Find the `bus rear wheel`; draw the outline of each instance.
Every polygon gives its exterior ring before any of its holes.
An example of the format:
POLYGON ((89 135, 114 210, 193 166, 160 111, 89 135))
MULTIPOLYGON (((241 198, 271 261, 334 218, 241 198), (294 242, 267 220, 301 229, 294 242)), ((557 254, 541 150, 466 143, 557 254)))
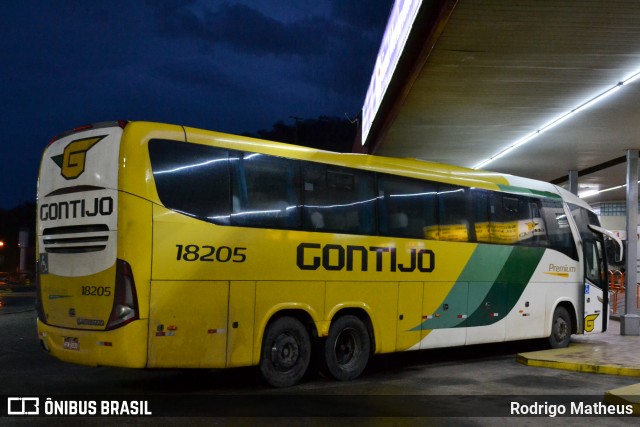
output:
POLYGON ((329 374, 338 380, 345 381, 351 380, 357 378, 363 371, 367 365, 370 353, 370 338, 368 330, 365 324, 358 317, 351 315, 346 315, 339 318, 331 325, 328 338, 326 340, 324 350, 324 361, 329 374))
POLYGON ((263 378, 271 385, 275 387, 288 387, 296 384, 302 379, 308 368, 311 355, 311 343, 308 331, 300 321, 292 317, 282 317, 270 323, 266 329, 263 341, 260 368, 263 378))
POLYGON ((572 324, 569 314, 564 307, 558 306, 555 310, 553 316, 551 334, 549 338, 549 343, 552 348, 564 348, 568 346, 571 340, 572 324))

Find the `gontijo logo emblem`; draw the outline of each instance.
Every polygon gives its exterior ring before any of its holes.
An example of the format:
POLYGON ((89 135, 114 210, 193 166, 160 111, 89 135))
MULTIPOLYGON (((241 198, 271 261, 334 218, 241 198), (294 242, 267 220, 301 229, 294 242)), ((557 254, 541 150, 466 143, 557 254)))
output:
POLYGON ((101 136, 91 137, 73 141, 65 147, 63 154, 51 157, 52 159, 61 169, 61 173, 63 177, 69 180, 78 178, 85 171, 85 164, 87 153, 91 148, 104 138, 107 136, 103 135, 101 136))

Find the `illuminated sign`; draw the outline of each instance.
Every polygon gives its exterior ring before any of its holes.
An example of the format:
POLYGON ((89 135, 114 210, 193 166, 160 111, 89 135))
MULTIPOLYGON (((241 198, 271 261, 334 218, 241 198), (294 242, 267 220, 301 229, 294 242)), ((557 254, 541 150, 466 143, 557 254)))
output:
POLYGON ((362 144, 365 144, 371 127, 394 72, 405 45, 419 9, 422 4, 422 0, 396 0, 391 12, 378 54, 374 70, 366 96, 363 108, 362 127, 362 144))

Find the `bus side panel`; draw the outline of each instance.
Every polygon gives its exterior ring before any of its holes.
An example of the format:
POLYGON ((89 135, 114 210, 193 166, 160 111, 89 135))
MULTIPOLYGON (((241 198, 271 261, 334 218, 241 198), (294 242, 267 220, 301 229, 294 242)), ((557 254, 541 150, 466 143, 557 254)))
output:
POLYGON ((398 307, 396 347, 396 351, 415 350, 415 346, 422 338, 422 329, 416 326, 422 323, 423 282, 400 282, 398 288, 398 307))
POLYGON ((546 304, 547 295, 552 288, 558 286, 553 283, 547 283, 533 282, 528 284, 524 291, 520 296, 513 309, 506 320, 506 330, 505 341, 535 338, 540 338, 545 336, 545 316, 547 315, 546 304))
POLYGON ((229 281, 157 281, 153 280, 151 286, 149 356, 149 367, 176 367, 221 368, 226 366, 227 324, 227 315, 229 296, 229 281))
POLYGON ((581 263, 554 250, 547 250, 541 260, 538 267, 518 304, 529 302, 529 307, 520 306, 521 311, 531 313, 531 319, 526 320, 529 325, 528 329, 534 328, 539 334, 529 333, 523 329, 515 331, 516 324, 507 327, 512 330, 511 339, 518 339, 534 337, 548 337, 551 333, 551 325, 554 311, 559 303, 565 302, 573 306, 573 313, 569 314, 576 316, 577 324, 577 333, 581 334, 582 318, 577 313, 583 313, 582 305, 584 293, 583 268, 581 263), (524 299, 527 294, 528 298, 524 299))
POLYGON ((505 322, 500 320, 505 318, 507 314, 507 301, 509 284, 505 283, 477 282, 471 282, 469 286, 469 298, 468 296, 469 317, 467 323, 466 340, 465 345, 484 343, 504 341, 506 327, 505 322))
POLYGON ((420 344, 421 349, 464 345, 466 331, 465 327, 468 310, 468 292, 469 284, 465 282, 426 282, 424 286, 423 321, 421 326, 425 337, 420 344))
POLYGON ((371 320, 375 337, 376 353, 386 353, 395 351, 396 345, 398 294, 398 282, 327 282, 326 301, 326 311, 331 319, 339 309, 351 307, 362 308, 367 312, 371 320))
POLYGON ((228 335, 226 363, 227 367, 248 366, 253 364, 254 333, 255 311, 255 304, 256 282, 252 281, 230 281, 228 327, 229 325, 228 335))

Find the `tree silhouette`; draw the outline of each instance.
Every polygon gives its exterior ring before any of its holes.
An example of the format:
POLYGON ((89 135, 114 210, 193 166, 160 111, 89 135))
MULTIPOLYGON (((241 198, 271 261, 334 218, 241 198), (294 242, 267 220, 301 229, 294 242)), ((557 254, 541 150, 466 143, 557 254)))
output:
POLYGON ((289 125, 281 121, 276 122, 270 130, 260 130, 255 133, 246 133, 243 135, 269 140, 299 145, 326 150, 340 152, 351 152, 357 130, 357 123, 353 123, 346 118, 342 118, 326 116, 321 116, 317 118, 305 119, 297 117, 291 117, 293 123, 289 125))

